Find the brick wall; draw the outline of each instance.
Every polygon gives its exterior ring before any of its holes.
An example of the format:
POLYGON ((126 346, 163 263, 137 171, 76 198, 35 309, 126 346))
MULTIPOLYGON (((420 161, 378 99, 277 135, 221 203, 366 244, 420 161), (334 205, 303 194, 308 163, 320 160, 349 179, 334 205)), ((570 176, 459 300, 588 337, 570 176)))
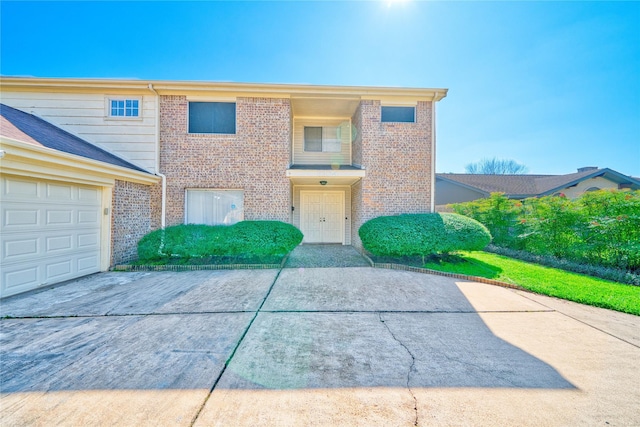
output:
POLYGON ((155 230, 161 228, 162 201, 162 183, 161 181, 151 186, 150 191, 150 198, 151 220, 151 230, 155 230))
POLYGON ((185 188, 244 189, 244 219, 249 220, 257 219, 289 221, 291 201, 289 180, 284 175, 289 164, 291 137, 291 107, 288 99, 257 98, 238 98, 236 102, 236 135, 206 134, 187 134, 188 101, 185 96, 162 96, 160 102, 160 138, 161 146, 160 171, 167 176, 166 226, 184 223, 185 188))
POLYGON ((112 197, 111 250, 112 256, 111 265, 125 263, 132 260, 137 259, 137 242, 146 234, 151 231, 151 186, 116 180, 112 197))
POLYGON ((430 211, 431 183, 431 114, 432 102, 418 102, 416 109, 416 123, 382 123, 380 117, 380 102, 366 100, 362 102, 351 121, 357 126, 358 134, 353 147, 353 161, 366 168, 366 177, 352 189, 353 199, 352 216, 353 222, 352 243, 357 247, 362 247, 357 231, 362 224, 372 218, 383 215, 391 215, 403 213, 422 213, 430 211))

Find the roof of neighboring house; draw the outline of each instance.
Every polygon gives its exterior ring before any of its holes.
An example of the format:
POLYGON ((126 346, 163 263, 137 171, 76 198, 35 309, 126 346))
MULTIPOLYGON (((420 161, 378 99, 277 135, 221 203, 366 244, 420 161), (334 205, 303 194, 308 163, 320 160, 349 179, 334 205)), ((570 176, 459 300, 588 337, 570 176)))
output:
POLYGON ((0 135, 9 138, 21 141, 30 144, 45 147, 126 168, 148 173, 150 173, 143 169, 60 128, 34 115, 16 109, 0 103, 0 135))
POLYGON ((640 189, 640 180, 622 174, 607 168, 589 168, 576 173, 561 175, 498 175, 476 174, 436 174, 437 179, 440 179, 458 184, 464 187, 488 194, 495 192, 505 193, 508 197, 521 198, 548 195, 576 184, 584 180, 601 176, 620 184, 628 184, 640 189))

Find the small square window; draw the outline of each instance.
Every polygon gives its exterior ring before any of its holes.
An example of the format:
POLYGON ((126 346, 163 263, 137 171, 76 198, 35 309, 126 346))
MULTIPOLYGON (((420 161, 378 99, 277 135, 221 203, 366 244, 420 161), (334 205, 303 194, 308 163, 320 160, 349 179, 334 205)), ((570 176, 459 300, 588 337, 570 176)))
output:
POLYGON ((139 106, 141 101, 137 99, 110 99, 109 106, 109 117, 127 117, 134 118, 140 116, 140 111, 139 106))
POLYGON ((381 122, 400 122, 411 123, 415 122, 415 107, 385 106, 381 106, 381 122))
POLYGON ((236 134, 236 102, 189 102, 189 120, 188 129, 189 133, 236 134))

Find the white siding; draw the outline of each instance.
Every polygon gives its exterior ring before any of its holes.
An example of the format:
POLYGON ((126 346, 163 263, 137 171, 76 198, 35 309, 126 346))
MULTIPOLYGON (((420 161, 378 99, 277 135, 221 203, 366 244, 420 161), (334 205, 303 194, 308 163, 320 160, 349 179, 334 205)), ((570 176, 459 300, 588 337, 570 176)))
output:
POLYGON ((344 206, 345 218, 345 225, 344 229, 345 233, 345 245, 351 245, 351 225, 352 221, 351 216, 351 187, 347 185, 343 186, 331 186, 309 185, 296 185, 293 189, 293 204, 294 208, 293 215, 293 225, 300 229, 300 211, 301 207, 300 192, 302 190, 327 191, 335 190, 344 191, 345 197, 344 206))
POLYGON ((150 171, 155 173, 155 128, 156 124, 155 111, 155 95, 125 94, 112 95, 102 94, 64 93, 13 92, 2 91, 1 102, 22 111, 36 115, 57 126, 150 171), (107 116, 107 100, 110 96, 120 99, 129 98, 141 100, 141 118, 112 118, 107 116))
POLYGON ((293 152, 293 164, 302 165, 327 165, 332 164, 347 165, 351 165, 351 128, 350 123, 348 119, 343 120, 337 119, 330 120, 314 119, 294 119, 293 152), (341 146, 341 152, 304 152, 304 126, 332 126, 336 127, 342 124, 344 130, 341 134, 342 143, 341 146), (349 122, 349 125, 345 125, 345 122, 349 122))

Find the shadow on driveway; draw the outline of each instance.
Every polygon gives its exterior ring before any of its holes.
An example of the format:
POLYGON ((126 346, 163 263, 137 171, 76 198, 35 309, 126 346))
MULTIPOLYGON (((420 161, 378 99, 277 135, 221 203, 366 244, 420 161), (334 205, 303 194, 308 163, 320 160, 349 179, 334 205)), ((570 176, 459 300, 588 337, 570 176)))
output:
POLYGON ((185 273, 113 273, 97 277, 104 285, 71 292, 73 284, 11 299, 2 305, 3 315, 28 316, 28 301, 39 318, 10 318, 0 321, 2 370, 1 393, 32 391, 146 389, 207 389, 213 388, 264 389, 384 387, 499 387, 564 389, 573 388, 553 367, 493 335, 452 279, 405 272, 356 268, 352 269, 294 269, 279 271, 224 271, 185 273), (120 280, 130 274, 133 281, 120 280))

